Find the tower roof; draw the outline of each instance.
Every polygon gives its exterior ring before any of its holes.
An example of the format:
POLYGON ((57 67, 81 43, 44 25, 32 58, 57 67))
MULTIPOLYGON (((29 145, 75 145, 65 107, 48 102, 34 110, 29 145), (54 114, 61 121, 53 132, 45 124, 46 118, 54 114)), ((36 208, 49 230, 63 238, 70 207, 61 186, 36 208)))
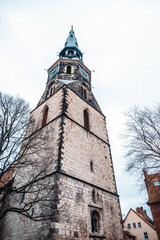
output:
POLYGON ((73 25, 70 30, 69 35, 65 43, 64 47, 59 54, 60 59, 61 58, 78 59, 81 61, 82 61, 82 53, 78 46, 77 40, 75 36, 74 30, 73 29, 73 25))

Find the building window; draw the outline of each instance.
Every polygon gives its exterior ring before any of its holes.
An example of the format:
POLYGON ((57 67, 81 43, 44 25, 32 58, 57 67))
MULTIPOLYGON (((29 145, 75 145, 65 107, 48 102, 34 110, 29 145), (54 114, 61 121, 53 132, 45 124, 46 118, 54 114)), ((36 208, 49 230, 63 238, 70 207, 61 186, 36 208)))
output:
POLYGON ((92 193, 92 200, 95 204, 96 201, 95 196, 95 190, 93 188, 92 193))
POLYGON ((81 86, 80 90, 81 89, 80 93, 81 91, 81 96, 85 98, 86 100, 87 98, 87 93, 85 88, 81 86))
POLYGON ((48 113, 48 106, 46 106, 43 116, 42 127, 46 125, 47 121, 48 113))
POLYGON ((128 230, 129 229, 131 229, 131 224, 129 222, 127 225, 128 230))
POLYGON ((148 237, 148 233, 146 232, 144 232, 144 239, 150 239, 148 237))
POLYGON ((87 110, 85 108, 84 113, 84 126, 88 131, 89 129, 89 115, 87 110))
POLYGON ((100 223, 99 225, 100 219, 100 217, 98 212, 97 211, 93 211, 91 215, 91 231, 94 232, 99 232, 100 228, 100 223))
POLYGON ((68 54, 74 54, 74 53, 71 49, 70 51, 69 49, 68 54))
POLYGON ((84 89, 84 98, 87 99, 87 96, 86 89, 84 89))
POLYGON ((138 228, 141 228, 142 227, 141 222, 138 222, 138 228))
POLYGON ((53 92, 53 87, 51 87, 50 92, 50 96, 52 96, 53 92))
POLYGON ((90 169, 93 173, 93 163, 94 162, 90 161, 90 169))
POLYGON ((69 66, 71 65, 67 66, 67 73, 70 74, 71 72, 71 66, 69 66))
POLYGON ((160 181, 155 181, 154 184, 154 186, 160 186, 160 181))
POLYGON ((136 223, 133 223, 133 227, 135 230, 136 226, 136 223))

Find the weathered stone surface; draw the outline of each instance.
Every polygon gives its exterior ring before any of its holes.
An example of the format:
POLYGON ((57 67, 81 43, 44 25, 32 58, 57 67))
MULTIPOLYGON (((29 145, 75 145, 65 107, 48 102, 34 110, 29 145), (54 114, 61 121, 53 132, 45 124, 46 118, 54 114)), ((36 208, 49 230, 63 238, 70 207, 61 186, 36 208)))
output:
MULTIPOLYGON (((50 178, 57 179, 56 185, 59 190, 59 201, 56 206, 59 211, 59 217, 57 221, 52 220, 45 222, 34 222, 28 219, 13 213, 7 214, 3 224, 3 240, 55 240, 77 240, 101 239, 114 240, 119 240, 123 239, 122 231, 120 207, 116 187, 108 138, 108 134, 106 129, 105 118, 98 107, 89 103, 89 99, 85 99, 79 95, 77 82, 74 90, 62 84, 59 84, 56 91, 45 99, 45 94, 41 100, 41 104, 31 112, 31 117, 34 121, 35 127, 38 127, 43 134, 47 134, 49 141, 45 142, 49 147, 52 154, 53 151, 53 163, 49 171, 53 173, 50 178), (97 225, 98 231, 93 233, 91 217, 94 211, 96 212, 98 221, 97 225), (89 118, 89 131, 84 126, 84 110, 87 109, 89 118), (42 127, 43 114, 46 106, 48 106, 48 116, 46 125, 42 127), (66 205, 66 211, 61 207, 66 205)), ((76 62, 72 70, 78 75, 77 64, 79 63, 76 62)), ((61 64, 62 72, 65 71, 66 63, 61 64)), ((88 88, 88 94, 92 95, 90 88, 88 88)), ((44 155, 43 161, 49 161, 44 155)), ((71 85, 74 88, 74 84, 71 85)), ((26 169, 26 175, 28 170, 26 169)))

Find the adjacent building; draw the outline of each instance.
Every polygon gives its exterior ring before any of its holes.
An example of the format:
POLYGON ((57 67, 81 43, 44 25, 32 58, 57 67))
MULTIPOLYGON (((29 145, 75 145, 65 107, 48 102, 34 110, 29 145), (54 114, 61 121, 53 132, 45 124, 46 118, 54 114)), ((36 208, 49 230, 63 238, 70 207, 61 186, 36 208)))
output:
POLYGON ((156 228, 159 240, 160 240, 160 173, 152 174, 148 175, 146 171, 144 171, 145 181, 146 188, 148 193, 148 200, 147 204, 150 206, 152 214, 156 228))
POLYGON ((124 220, 124 230, 129 232, 133 235, 137 237, 137 240, 143 240, 147 239, 152 240, 158 240, 158 238, 155 226, 154 227, 154 222, 150 219, 146 213, 146 211, 141 207, 139 208, 137 208, 135 212, 133 209, 130 209, 127 215, 124 220))

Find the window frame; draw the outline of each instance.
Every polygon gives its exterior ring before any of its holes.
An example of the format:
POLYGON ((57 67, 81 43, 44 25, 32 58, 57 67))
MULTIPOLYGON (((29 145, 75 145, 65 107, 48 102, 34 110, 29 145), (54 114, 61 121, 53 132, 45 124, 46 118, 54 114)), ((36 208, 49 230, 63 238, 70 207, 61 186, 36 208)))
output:
POLYGON ((138 228, 136 227, 136 223, 134 222, 132 223, 133 229, 134 229, 138 228))
POLYGON ((100 222, 101 218, 99 212, 95 210, 94 209, 91 213, 91 232, 94 233, 100 233, 101 229, 101 225, 100 222), (94 220, 95 222, 96 220, 96 231, 94 231, 95 226, 93 226, 93 215, 95 217, 94 220))
POLYGON ((72 69, 71 65, 67 65, 66 73, 69 74, 73 73, 72 72, 72 69))
POLYGON ((127 223, 127 229, 131 229, 131 223, 127 223), (130 226, 130 227, 129 228, 129 226, 130 226))
POLYGON ((144 239, 149 239, 148 234, 147 232, 143 232, 144 234, 144 239))
POLYGON ((142 228, 142 226, 141 222, 139 222, 137 223, 138 227, 138 228, 142 228), (140 226, 139 227, 139 225, 140 225, 140 226))

